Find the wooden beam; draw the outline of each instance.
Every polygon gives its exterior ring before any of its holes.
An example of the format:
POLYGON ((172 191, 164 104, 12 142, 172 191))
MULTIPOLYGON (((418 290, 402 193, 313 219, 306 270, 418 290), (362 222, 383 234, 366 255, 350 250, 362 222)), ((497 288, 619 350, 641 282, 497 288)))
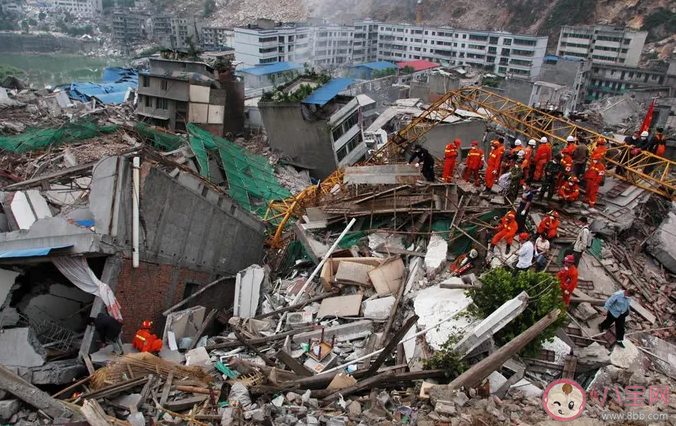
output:
POLYGON ((92 362, 90 357, 88 356, 90 355, 82 355, 82 358, 88 372, 90 376, 94 374, 96 370, 95 369, 92 362))
POLYGON ((85 400, 81 409, 82 413, 88 422, 92 426, 111 426, 107 419, 105 412, 96 400, 85 400))
POLYGON ((395 301, 391 309, 389 317, 380 340, 377 344, 377 349, 381 347, 387 339, 387 337, 394 322, 399 305, 405 289, 408 277, 408 273, 405 272, 404 276, 402 277, 395 301))
POLYGON ((535 324, 500 348, 495 352, 483 360, 476 364, 456 378, 448 385, 451 390, 459 389, 463 387, 467 388, 476 386, 489 375, 517 353, 540 334, 546 328, 557 320, 560 313, 560 309, 556 309, 540 320, 535 324))
POLYGON ((166 404, 169 395, 173 380, 173 371, 170 371, 164 384, 160 400, 160 405, 164 406, 166 404))
MULTIPOLYGON (((315 330, 314 326, 308 326, 285 332, 276 334, 271 336, 253 339, 248 339, 248 344, 254 345, 258 345, 272 342, 285 339, 286 337, 301 333, 315 330)), ((214 344, 215 345, 209 345, 206 347, 207 351, 218 349, 235 348, 241 346, 241 343, 238 341, 230 341, 230 342, 214 344)))
POLYGON ((297 374, 304 377, 310 377, 314 375, 306 368, 298 361, 292 357, 292 356, 282 349, 277 352, 275 357, 281 362, 288 367, 297 374))
MULTIPOLYGON (((380 354, 372 364, 367 372, 367 375, 374 374, 391 354, 396 348, 398 344, 411 327, 416 323, 419 318, 416 314, 406 320, 403 325, 399 328, 380 354)), ((404 282, 400 285, 404 286, 404 282)))
POLYGON ((185 304, 189 301, 193 299, 208 289, 226 280, 235 278, 234 274, 233 276, 228 276, 222 277, 208 284, 190 296, 173 306, 168 309, 161 314, 164 316, 166 316, 172 312, 185 304))
POLYGON ((271 312, 254 317, 254 319, 258 319, 258 320, 266 318, 282 313, 289 311, 301 309, 308 304, 323 300, 328 297, 336 295, 332 292, 326 292, 328 293, 323 293, 310 299, 304 301, 294 305, 290 305, 286 307, 275 310, 271 312))
POLYGON ((247 339, 237 330, 234 332, 237 338, 242 344, 255 353, 260 357, 261 357, 266 364, 267 365, 272 367, 277 364, 253 345, 249 343, 247 339))

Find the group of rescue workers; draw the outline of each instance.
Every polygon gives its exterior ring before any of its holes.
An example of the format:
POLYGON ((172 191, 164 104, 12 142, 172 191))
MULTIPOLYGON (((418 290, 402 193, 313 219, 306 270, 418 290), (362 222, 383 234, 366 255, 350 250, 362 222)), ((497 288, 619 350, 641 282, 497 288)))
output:
MULTIPOLYGON (((549 211, 536 227, 537 239, 533 242, 526 228, 526 218, 535 194, 551 203, 555 193, 560 203, 564 206, 579 200, 582 186, 584 190, 583 202, 594 208, 599 190, 605 180, 608 143, 605 137, 599 137, 593 144, 581 137, 569 136, 565 147, 555 154, 547 137, 542 137, 538 142, 532 138, 525 144, 517 138, 510 147, 506 145, 504 138, 499 137, 493 140, 487 157, 477 141, 472 142, 466 156, 461 179, 481 187, 481 172, 484 168, 483 181, 486 191, 491 191, 497 182, 508 198, 516 203, 520 190, 521 196, 514 208, 501 218, 488 245, 489 259, 499 243, 504 241, 506 248, 505 254, 509 254, 517 232, 520 245, 517 262, 513 267, 514 276, 534 266, 537 272, 546 269, 551 240, 558 236, 559 214, 556 210, 549 211), (530 186, 535 182, 540 182, 539 191, 530 186)), ((583 252, 589 247, 591 239, 586 217, 581 217, 578 222, 580 226, 571 253, 564 257, 564 265, 557 274, 564 302, 567 306, 578 283, 578 265, 583 252)), ((662 128, 657 128, 652 138, 648 132, 636 132, 624 140, 627 147, 619 157, 615 172, 618 176, 626 173, 625 166, 642 151, 647 151, 663 158, 666 150, 666 137, 662 128)), ((461 147, 461 139, 456 139, 446 146, 442 181, 452 183, 461 147)), ((417 160, 422 166, 422 173, 426 180, 434 182, 434 157, 425 149, 417 144, 408 164, 417 160)), ((450 271, 459 274, 467 268, 467 263, 478 256, 478 252, 474 248, 459 262, 454 262, 450 271)), ((655 167, 648 165, 642 170, 649 174, 655 167)))

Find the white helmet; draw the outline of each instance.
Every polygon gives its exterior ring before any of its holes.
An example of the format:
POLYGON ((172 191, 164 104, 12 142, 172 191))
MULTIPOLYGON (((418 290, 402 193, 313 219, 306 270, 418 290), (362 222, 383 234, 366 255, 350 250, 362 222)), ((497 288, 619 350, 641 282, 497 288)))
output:
POLYGON ((524 157, 525 153, 523 150, 521 150, 517 152, 517 156, 520 158, 524 157))
POLYGON ((516 139, 515 144, 515 146, 520 146, 522 145, 522 141, 520 139, 516 139))
POLYGON ((572 136, 568 136, 567 138, 567 142, 575 142, 575 140, 576 140, 574 136, 570 135, 572 136))
POLYGON ((536 141, 534 139, 530 139, 528 143, 528 145, 533 146, 537 145, 536 144, 536 141))
POLYGON ((645 138, 646 137, 650 136, 648 135, 650 134, 646 131, 643 131, 640 136, 645 138))
POLYGON ((544 136, 540 139, 540 143, 547 143, 548 141, 547 137, 544 137, 544 136))

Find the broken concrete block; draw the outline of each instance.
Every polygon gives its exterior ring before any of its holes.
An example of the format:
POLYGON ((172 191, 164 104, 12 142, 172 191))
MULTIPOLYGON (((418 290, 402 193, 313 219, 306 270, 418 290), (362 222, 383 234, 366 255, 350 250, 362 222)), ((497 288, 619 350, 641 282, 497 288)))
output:
MULTIPOLYGON (((4 305, 8 295, 10 294, 11 289, 15 282, 16 277, 20 274, 16 272, 3 269, 0 269, 0 308, 4 305)), ((3 327, 8 326, 3 321, 3 327)))
POLYGON ((454 395, 453 401, 456 405, 456 406, 460 408, 465 406, 469 401, 469 397, 463 392, 462 391, 458 391, 455 396, 454 395))
POLYGON ((435 350, 439 350, 452 334, 460 333, 464 331, 470 323, 467 317, 460 315, 456 315, 465 311, 468 306, 472 303, 472 300, 466 296, 464 290, 456 289, 445 289, 438 286, 432 286, 419 291, 414 300, 414 309, 419 318, 417 323, 418 329, 424 329, 439 323, 443 320, 447 320, 431 330, 424 336, 430 346, 435 350))
POLYGON ((640 362, 641 354, 635 345, 627 339, 624 339, 623 343, 626 348, 622 348, 618 345, 615 346, 611 354, 610 359, 611 363, 616 366, 623 369, 628 369, 636 365, 640 362))
POLYGON ((0 421, 4 422, 8 422, 14 415, 18 413, 21 407, 20 401, 16 399, 6 400, 0 401, 0 421))
POLYGON ((112 401, 114 404, 123 407, 129 407, 132 405, 136 406, 141 399, 141 394, 135 393, 133 394, 126 395, 113 399, 112 401))
POLYGON ((38 340, 32 328, 27 327, 2 330, 4 331, 0 335, 0 364, 5 366, 36 367, 41 366, 45 363, 46 357, 46 352, 38 340))
POLYGON ((589 366, 593 368, 598 368, 610 364, 610 354, 607 349, 598 343, 596 341, 587 347, 576 350, 576 354, 578 359, 578 364, 589 366))
POLYGON ((579 304, 572 310, 571 314, 581 321, 586 321, 596 315, 597 315, 597 312, 590 303, 584 302, 579 304))
POLYGON ((447 259, 448 244, 446 240, 436 233, 433 233, 431 237, 428 245, 426 254, 424 259, 426 272, 429 277, 434 277, 445 263, 447 259))
POLYGON ((293 312, 288 314, 286 318, 287 326, 292 329, 301 328, 312 324, 313 320, 313 315, 311 311, 303 311, 301 312, 293 312))
POLYGON ((185 354, 186 364, 188 366, 200 365, 199 366, 211 365, 210 357, 208 353, 204 347, 199 347, 189 351, 185 354))
POLYGON ((353 401, 346 407, 346 411, 350 418, 356 418, 360 416, 362 412, 361 404, 357 401, 353 401))
POLYGON ((62 385, 71 383, 76 379, 87 373, 86 367, 76 359, 70 360, 52 361, 38 367, 27 368, 21 367, 18 370, 18 374, 26 380, 35 385, 62 385))
POLYGON ((363 316, 366 318, 381 320, 384 320, 389 318, 392 308, 396 300, 395 296, 390 296, 382 298, 363 302, 363 316))
POLYGON ((435 405, 435 413, 445 416, 452 416, 456 415, 456 408, 454 403, 451 401, 438 400, 435 405))
POLYGON ((248 268, 238 273, 236 277, 235 290, 234 316, 242 318, 249 318, 255 316, 257 311, 260 297, 261 287, 267 275, 265 268, 258 265, 253 265, 248 268))
MULTIPOLYGON (((373 322, 369 320, 361 320, 353 322, 331 327, 324 328, 324 341, 330 341, 336 335, 336 342, 341 342, 353 340, 362 339, 373 333, 373 322)), ((293 336, 293 341, 298 344, 307 343, 309 339, 319 339, 322 333, 322 330, 311 331, 297 334, 293 336)))
POLYGON ((650 239, 647 241, 646 250, 659 261, 662 265, 673 273, 676 273, 676 240, 673 235, 676 235, 676 213, 670 211, 668 215, 664 220, 650 239))

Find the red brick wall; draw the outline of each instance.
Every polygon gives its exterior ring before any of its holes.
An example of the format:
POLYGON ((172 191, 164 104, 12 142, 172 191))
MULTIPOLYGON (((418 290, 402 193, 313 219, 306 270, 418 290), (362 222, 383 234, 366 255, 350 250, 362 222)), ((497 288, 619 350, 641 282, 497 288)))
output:
POLYGON ((122 266, 114 292, 121 306, 124 325, 122 339, 125 343, 131 342, 136 331, 140 326, 143 320, 150 319, 154 321, 153 331, 161 337, 164 326, 164 318, 162 312, 182 300, 186 281, 204 286, 213 280, 209 273, 197 272, 183 268, 177 271, 175 266, 141 262, 139 268, 133 269, 131 259, 122 259, 122 266), (172 289, 174 280, 176 280, 174 294, 169 294, 172 289))

